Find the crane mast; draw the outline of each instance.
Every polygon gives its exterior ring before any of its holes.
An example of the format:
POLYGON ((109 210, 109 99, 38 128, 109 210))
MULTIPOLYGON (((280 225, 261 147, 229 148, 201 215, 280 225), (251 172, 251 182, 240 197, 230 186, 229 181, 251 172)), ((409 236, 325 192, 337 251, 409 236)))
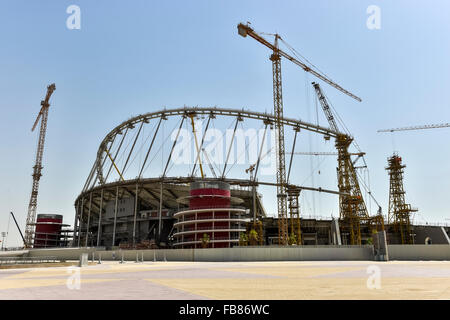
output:
POLYGON ((288 230, 287 207, 286 178, 285 156, 284 135, 284 127, 282 123, 283 115, 282 85, 281 70, 281 61, 278 46, 278 40, 279 36, 275 34, 275 44, 273 48, 273 52, 269 59, 272 61, 273 81, 274 112, 276 119, 275 127, 276 131, 277 142, 276 149, 276 160, 277 168, 276 172, 277 182, 277 198, 278 220, 279 226, 278 230, 279 234, 279 241, 281 245, 288 245, 288 230))
POLYGON ((33 132, 37 125, 40 119, 41 120, 39 137, 36 154, 35 164, 33 167, 33 173, 32 175, 33 179, 31 195, 27 215, 24 244, 28 248, 32 246, 37 206, 37 201, 40 177, 42 176, 41 169, 42 171, 42 163, 45 139, 48 118, 49 100, 52 94, 56 88, 54 83, 47 87, 47 93, 45 99, 41 101, 41 108, 36 120, 32 128, 33 132))
MULTIPOLYGON (((377 228, 384 229, 381 213, 381 208, 380 206, 379 216, 373 217, 369 217, 367 208, 363 199, 356 172, 354 165, 355 161, 351 161, 351 154, 348 150, 353 139, 349 136, 340 132, 330 108, 329 104, 318 83, 313 82, 312 84, 316 92, 316 94, 331 128, 333 130, 338 133, 335 146, 338 152, 338 166, 337 170, 338 182, 338 187, 341 194, 339 195, 340 213, 340 217, 347 225, 349 235, 351 244, 361 244, 361 223, 365 222, 378 224, 377 228)), ((364 153, 357 153, 358 157, 364 156, 364 153)))

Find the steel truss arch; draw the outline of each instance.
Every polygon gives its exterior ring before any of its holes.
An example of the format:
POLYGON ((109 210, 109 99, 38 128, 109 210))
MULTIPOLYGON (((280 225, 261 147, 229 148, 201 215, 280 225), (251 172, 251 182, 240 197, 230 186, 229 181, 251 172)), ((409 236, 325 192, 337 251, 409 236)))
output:
POLYGON ((128 130, 143 122, 147 123, 151 120, 161 118, 165 120, 169 117, 181 116, 185 117, 193 114, 207 116, 214 118, 218 116, 237 117, 262 121, 266 123, 270 123, 274 124, 278 121, 283 125, 292 127, 296 129, 302 129, 324 135, 326 137, 335 137, 339 134, 332 129, 316 125, 297 119, 284 117, 278 120, 276 116, 270 113, 263 113, 242 109, 233 109, 213 107, 182 107, 184 108, 166 109, 154 112, 151 112, 133 117, 123 122, 110 131, 101 142, 98 150, 96 160, 83 189, 84 192, 95 187, 96 183, 100 185, 107 183, 106 179, 103 172, 103 165, 108 157, 112 156, 108 153, 112 145, 117 139, 117 135, 126 135, 128 130))

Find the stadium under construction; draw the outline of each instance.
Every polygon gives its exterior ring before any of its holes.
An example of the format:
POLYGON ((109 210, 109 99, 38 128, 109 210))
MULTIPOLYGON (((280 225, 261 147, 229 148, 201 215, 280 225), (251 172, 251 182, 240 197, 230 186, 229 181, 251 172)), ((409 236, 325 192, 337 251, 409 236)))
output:
MULTIPOLYGON (((194 164, 187 176, 140 177, 128 180, 120 173, 127 170, 126 164, 121 172, 114 161, 126 135, 133 127, 142 132, 142 126, 153 120, 158 124, 172 116, 180 118, 180 123, 194 117, 205 116, 210 121, 219 117, 234 117, 237 124, 247 118, 262 121, 266 127, 277 120, 273 115, 240 110, 212 108, 184 108, 164 110, 139 116, 124 122, 109 133, 100 145, 95 162, 83 190, 76 200, 75 232, 72 245, 76 247, 100 247, 129 249, 150 248, 218 248, 238 246, 280 245, 279 218, 269 216, 263 204, 262 195, 257 191, 260 186, 276 187, 276 182, 265 182, 254 178, 244 179, 221 177, 195 177, 194 172, 203 170, 201 162, 194 164), (115 171, 118 180, 109 182, 110 174, 115 171), (115 140, 117 153, 109 153, 115 140)), ((344 184, 338 191, 287 184, 289 238, 288 245, 351 245, 372 244, 374 231, 387 230, 387 243, 392 244, 448 244, 449 227, 412 225, 409 220, 410 205, 405 204, 402 177, 404 167, 399 156, 395 155, 389 159, 388 173, 391 183, 391 192, 389 218, 378 220, 368 217, 350 221, 342 214, 340 218, 324 220, 302 217, 299 204, 299 192, 322 192, 334 194, 341 204, 349 200, 344 184)), ((293 119, 283 118, 284 126, 293 128, 293 135, 302 130, 309 130, 327 137, 340 137, 331 130, 293 119)), ((165 167, 169 166, 173 148, 166 158, 165 167)), ((152 148, 151 144, 145 152, 148 159, 152 148)), ((143 161, 138 171, 143 171, 147 164, 143 161)), ((135 135, 131 141, 137 141, 139 135, 135 135)), ((123 159, 129 159, 133 155, 127 154, 123 159)), ((258 162, 252 168, 258 170, 258 162)), ((135 149, 130 142, 129 150, 135 149)), ((152 137, 159 133, 153 130, 152 137)))
POLYGON ((233 109, 214 107, 183 107, 147 113, 126 120, 109 132, 100 143, 94 162, 83 187, 75 202, 75 218, 72 230, 61 229, 62 221, 58 216, 35 217, 43 147, 50 96, 56 88, 50 85, 34 128, 42 115, 41 131, 24 242, 27 247, 104 247, 108 249, 205 248, 227 248, 241 246, 370 245, 382 238, 389 244, 450 244, 448 227, 412 224, 411 214, 417 210, 406 203, 403 182, 404 165, 400 156, 395 153, 390 157, 386 168, 390 183, 388 211, 384 212, 367 185, 360 180, 356 163, 364 160, 364 154, 344 125, 338 125, 338 118, 318 82, 311 83, 318 102, 323 110, 328 126, 323 126, 284 116, 283 111, 281 72, 281 58, 291 62, 335 89, 358 101, 362 100, 329 79, 310 64, 299 60, 295 52, 291 55, 280 49, 279 42, 285 42, 277 33, 272 44, 248 25, 238 24, 238 34, 243 37, 250 37, 271 50, 270 60, 272 64, 274 113, 264 113, 246 109, 233 109), (336 156, 337 185, 329 189, 304 185, 297 177, 299 165, 296 156, 299 136, 305 133, 321 136, 325 142, 334 141, 335 152, 328 153, 336 156), (306 217, 301 211, 301 194, 307 192, 320 193, 334 196, 340 212, 337 218, 321 219, 306 217), (271 194, 277 213, 268 213, 263 202, 263 188, 271 194), (378 211, 372 215, 365 204, 370 197, 377 205, 378 211), (270 173, 261 174, 263 164, 273 165, 270 173), (167 135, 167 127, 172 128, 167 135))

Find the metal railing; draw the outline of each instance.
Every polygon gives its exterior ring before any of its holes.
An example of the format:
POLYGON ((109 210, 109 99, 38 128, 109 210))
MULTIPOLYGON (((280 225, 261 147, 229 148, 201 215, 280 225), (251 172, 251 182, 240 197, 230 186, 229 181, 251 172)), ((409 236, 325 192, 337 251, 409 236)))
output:
POLYGON ((214 209, 222 209, 225 211, 227 211, 229 209, 234 210, 232 209, 237 209, 246 210, 246 208, 242 206, 235 206, 222 204, 220 205, 215 205, 211 204, 209 205, 197 205, 190 207, 180 207, 177 212, 195 210, 207 209, 211 209, 211 211, 214 211, 214 209))
POLYGON ((207 216, 198 216, 197 218, 193 217, 185 217, 184 219, 180 219, 179 222, 184 222, 196 220, 209 220, 213 219, 220 220, 241 219, 244 220, 245 218, 246 217, 235 215, 233 215, 229 217, 228 216, 224 217, 218 216, 209 215, 207 216))
POLYGON ((449 227, 450 225, 449 223, 445 222, 433 222, 421 221, 415 220, 417 221, 412 220, 411 223, 414 226, 436 226, 449 227))

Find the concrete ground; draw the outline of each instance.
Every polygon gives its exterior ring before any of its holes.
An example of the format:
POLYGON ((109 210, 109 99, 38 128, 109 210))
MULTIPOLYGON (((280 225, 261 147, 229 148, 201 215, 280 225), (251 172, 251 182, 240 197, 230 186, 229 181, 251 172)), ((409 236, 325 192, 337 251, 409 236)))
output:
POLYGON ((0 299, 56 299, 60 300, 83 299, 142 299, 157 300, 172 299, 273 299, 277 300, 294 299, 450 299, 450 261, 383 262, 359 261, 315 261, 311 262, 148 262, 141 263, 129 262, 122 264, 118 262, 105 262, 101 264, 81 268, 73 267, 18 269, 0 270, 0 299))

